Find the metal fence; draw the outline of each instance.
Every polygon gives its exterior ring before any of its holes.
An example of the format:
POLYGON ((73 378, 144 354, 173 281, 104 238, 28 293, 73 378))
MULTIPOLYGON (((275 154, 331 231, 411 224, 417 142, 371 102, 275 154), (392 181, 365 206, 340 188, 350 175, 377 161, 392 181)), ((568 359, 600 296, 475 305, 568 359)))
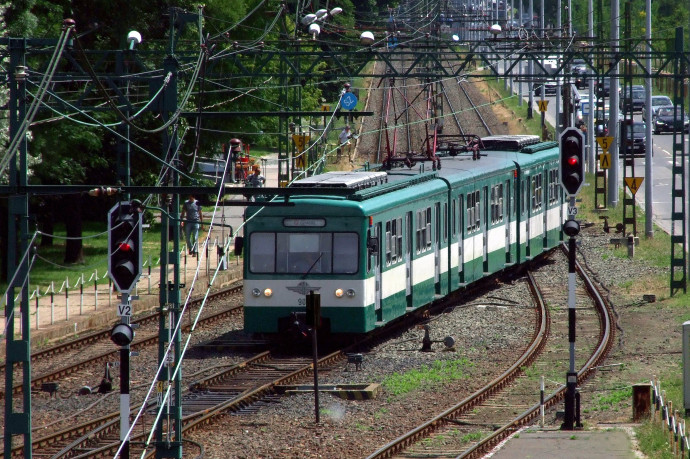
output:
MULTIPOLYGON (((75 315, 83 315, 116 304, 118 295, 107 272, 100 273, 96 271, 81 274, 71 280, 68 275, 62 283, 52 282, 46 286, 31 286, 29 301, 31 305, 31 328, 37 330, 59 322, 67 321, 75 315)), ((184 244, 180 251, 180 282, 185 284, 192 279, 196 270, 200 270, 199 277, 209 282, 218 265, 222 263, 226 266, 232 250, 231 237, 227 236, 221 241, 217 237, 208 243, 197 257, 190 256, 184 244)), ((160 258, 154 260, 152 256, 148 256, 143 262, 142 273, 131 295, 159 295, 160 279, 160 258)), ((21 331, 21 322, 18 308, 14 309, 18 312, 14 319, 16 328, 21 331)), ((3 295, 0 299, 0 309, 7 304, 7 297, 3 295)), ((3 330, 6 330, 7 318, 2 318, 3 330)), ((15 298, 15 305, 20 302, 20 292, 15 298)))

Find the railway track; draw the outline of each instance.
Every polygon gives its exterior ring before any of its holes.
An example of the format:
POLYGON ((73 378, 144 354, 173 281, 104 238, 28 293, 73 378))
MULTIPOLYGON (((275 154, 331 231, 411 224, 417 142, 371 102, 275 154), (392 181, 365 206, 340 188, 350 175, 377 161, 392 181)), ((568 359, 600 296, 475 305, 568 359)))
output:
MULTIPOLYGON (((500 442, 520 428, 535 421, 539 415, 538 386, 535 374, 547 374, 549 380, 561 380, 567 369, 568 349, 564 344, 568 339, 567 307, 558 308, 553 305, 566 305, 567 290, 561 285, 553 285, 553 275, 551 271, 530 275, 532 288, 540 310, 539 326, 532 343, 514 365, 493 381, 462 401, 374 452, 369 458, 410 457, 443 457, 472 458, 481 457, 500 442), (548 327, 549 317, 554 323, 548 327), (554 308, 553 314, 549 312, 549 307, 554 308)), ((578 334, 580 341, 576 362, 579 387, 607 354, 613 342, 613 333, 611 312, 586 274, 578 264, 577 270, 581 280, 577 288, 578 306, 578 334), (591 336, 592 327, 599 331, 595 336, 591 336), (589 302, 588 307, 582 302, 589 302)), ((552 407, 563 400, 566 386, 561 385, 544 400, 545 408, 552 407)))
MULTIPOLYGON (((87 367, 114 359, 119 355, 119 349, 115 347, 110 339, 110 327, 108 329, 91 333, 76 339, 72 340, 32 353, 31 357, 32 373, 31 385, 33 390, 38 390, 46 383, 58 381, 87 367), (76 362, 74 353, 77 353, 76 362)), ((132 322, 139 325, 136 338, 132 345, 132 350, 136 351, 157 342, 159 313, 152 313, 139 318, 132 322)), ((208 300, 216 300, 236 294, 242 290, 242 285, 237 285, 209 295, 208 300)), ((232 308, 216 314, 210 315, 201 319, 207 323, 225 319, 229 314, 236 313, 238 308, 232 308)), ((12 392, 15 395, 23 393, 23 386, 19 384, 13 387, 12 392)), ((190 301, 190 307, 200 306, 203 297, 190 301)), ((7 367, 3 363, 0 367, 0 373, 3 379, 7 367)), ((21 380, 21 375, 17 372, 14 380, 21 380)), ((2 390, 0 395, 4 396, 6 391, 2 390)), ((187 330, 189 325, 182 329, 187 330)))
MULTIPOLYGON (((308 381, 312 374, 311 358, 289 356, 283 357, 267 352, 263 352, 230 367, 220 369, 189 384, 190 390, 182 394, 183 438, 193 432, 217 421, 218 416, 231 412, 250 413, 259 409, 265 404, 276 402, 275 385, 308 381)), ((119 435, 119 411, 114 411, 97 418, 34 440, 34 451, 42 457, 58 458, 67 457, 112 457, 120 446, 119 435)), ((427 319, 422 311, 368 336, 364 342, 358 342, 354 347, 334 352, 319 360, 319 368, 327 372, 335 368, 341 368, 349 353, 374 345, 410 326, 427 319)), ((130 452, 139 456, 152 454, 153 444, 150 435, 150 429, 156 422, 155 418, 158 406, 157 402, 147 402, 144 406, 142 400, 132 405, 131 418, 138 420, 130 438, 130 452)), ((435 304, 435 309, 442 310, 458 301, 450 298, 435 304)), ((22 452, 18 447, 12 454, 18 458, 22 452)), ((215 344, 207 346, 211 351, 215 344)))
MULTIPOLYGON (((186 434, 202 428, 221 413, 257 410, 264 404, 274 402, 277 397, 273 389, 275 385, 290 383, 298 379, 307 377, 312 371, 312 360, 306 357, 278 356, 266 350, 229 368, 217 372, 196 381, 182 397, 182 432, 186 434)), ((119 447, 119 412, 113 412, 104 416, 35 440, 33 449, 36 457, 56 458, 71 457, 114 457, 119 447)), ((134 456, 153 455, 153 445, 150 432, 151 426, 155 425, 160 402, 150 401, 143 406, 132 406, 131 416, 142 428, 135 428, 130 438, 130 453, 134 456)), ((347 358, 342 352, 336 352, 319 359, 319 365, 328 366, 347 358)), ((22 451, 17 449, 12 456, 19 457, 22 451)))

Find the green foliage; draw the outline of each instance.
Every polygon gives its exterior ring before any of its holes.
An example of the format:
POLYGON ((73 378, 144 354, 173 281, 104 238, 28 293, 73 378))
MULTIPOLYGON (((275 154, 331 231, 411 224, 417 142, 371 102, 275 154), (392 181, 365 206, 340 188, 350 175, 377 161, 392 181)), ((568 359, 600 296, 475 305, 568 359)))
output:
POLYGON ((467 374, 464 371, 475 364, 464 358, 459 360, 436 361, 430 366, 425 366, 421 368, 408 371, 404 373, 395 373, 385 378, 382 384, 389 392, 396 396, 405 394, 419 389, 437 385, 446 382, 466 378, 467 374))
POLYGON ((632 399, 632 387, 628 386, 627 387, 610 391, 610 392, 595 395, 593 403, 593 409, 600 411, 613 409, 617 410, 621 404, 628 402, 632 399))

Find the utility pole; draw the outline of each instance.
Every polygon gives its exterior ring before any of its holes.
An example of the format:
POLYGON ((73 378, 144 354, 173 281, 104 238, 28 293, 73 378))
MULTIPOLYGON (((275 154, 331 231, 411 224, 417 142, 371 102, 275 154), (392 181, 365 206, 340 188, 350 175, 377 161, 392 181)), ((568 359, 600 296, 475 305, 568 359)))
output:
MULTIPOLYGON (((534 65, 532 60, 530 59, 528 66, 529 79, 528 88, 529 93, 528 97, 529 99, 527 111, 527 119, 533 119, 534 92, 533 83, 534 65)), ((530 31, 533 35, 534 29, 534 19, 533 0, 529 0, 530 31)), ((544 86, 542 82, 542 92, 544 92, 544 86)))
MULTIPOLYGON (((619 99, 618 91, 619 87, 618 80, 618 62, 612 60, 610 63, 611 69, 609 101, 608 137, 613 137, 609 151, 611 154, 611 167, 608 172, 609 173, 608 184, 608 198, 607 202, 609 207, 616 207, 619 199, 618 194, 618 178, 619 160, 618 135, 619 99)), ((620 12, 620 7, 619 0, 611 0, 611 56, 619 52, 620 44, 619 36, 620 12)))
MULTIPOLYGON (((589 103, 588 107, 589 115, 587 118, 587 139, 588 147, 587 164, 588 172, 594 174, 596 170, 596 134, 594 124, 595 103, 594 88, 595 79, 588 75, 587 81, 588 89, 588 99, 589 103)), ((594 44, 594 23, 593 0, 588 0, 588 35, 590 38, 590 46, 593 50, 594 44)), ((585 72, 589 73, 590 69, 586 67, 585 72)), ((596 178, 595 185, 596 187, 596 178)))
MULTIPOLYGON (((7 258, 8 276, 15 273, 8 286, 5 311, 6 331, 5 411, 4 420, 4 455, 6 459, 11 457, 13 435, 21 435, 23 439, 23 457, 32 458, 31 393, 31 378, 30 313, 28 299, 28 281, 24 281, 29 274, 28 233, 28 194, 13 194, 8 199, 8 245, 7 258), (13 368, 17 363, 22 375, 22 412, 15 412, 13 393, 13 368), (21 320, 20 339, 15 338, 15 320, 19 311, 21 320), (20 287, 20 310, 15 307, 15 290, 20 287)), ((9 43, 10 52, 9 85, 10 89, 9 114, 10 141, 18 138, 19 145, 16 151, 19 158, 19 168, 17 158, 11 158, 8 169, 10 186, 26 186, 28 182, 26 136, 20 127, 27 117, 27 104, 26 81, 28 77, 25 65, 26 40, 20 39, 11 39, 9 43)))
MULTIPOLYGON (((645 213, 648 217, 653 215, 653 169, 652 165, 653 149, 652 122, 651 117, 646 122, 645 143, 646 141, 645 160, 645 213)), ((647 77, 645 80, 645 107, 652 107, 652 81, 651 77, 652 67, 652 60, 651 56, 652 50, 651 43, 652 33, 651 28, 652 21, 651 0, 646 0, 645 34, 645 38, 647 42, 647 51, 649 54, 646 60, 647 77)), ((653 218, 645 218, 645 234, 647 238, 653 237, 653 218)))
MULTIPOLYGON (((560 80, 556 77, 557 84, 556 99, 556 127, 555 125, 557 139, 559 138, 561 131, 561 116, 562 108, 561 85, 560 80)), ((562 0, 557 0, 557 33, 559 38, 563 37, 562 28, 562 21, 561 19, 562 15, 561 6, 562 0)), ((561 55, 560 40, 559 41, 559 55, 561 55)))

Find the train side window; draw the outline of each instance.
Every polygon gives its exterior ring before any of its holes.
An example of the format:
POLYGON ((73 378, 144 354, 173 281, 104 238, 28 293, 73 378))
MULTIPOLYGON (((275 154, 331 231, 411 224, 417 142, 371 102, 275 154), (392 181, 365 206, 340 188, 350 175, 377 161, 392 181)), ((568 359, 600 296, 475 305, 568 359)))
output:
POLYGON ((443 241, 447 243, 448 237, 448 226, 447 222, 448 216, 448 204, 444 202, 443 209, 443 241))
POLYGON ((455 237, 457 233, 457 212, 456 201, 454 198, 452 201, 451 207, 452 205, 452 211, 451 222, 452 234, 451 232, 452 237, 455 237))
MULTIPOLYGON (((372 268, 372 258, 367 249, 367 271, 370 272, 371 272, 372 268)), ((371 238, 372 237, 371 230, 367 230, 367 240, 368 242, 371 238)))
POLYGON ((543 187, 542 189, 543 178, 542 174, 538 174, 533 176, 531 182, 531 206, 532 210, 539 210, 542 208, 543 196, 543 187))
POLYGON ((473 231, 474 227, 474 216, 475 206, 474 202, 475 200, 474 193, 469 193, 467 196, 467 201, 466 210, 467 216, 466 220, 468 233, 473 231))
POLYGON ((275 270, 275 264, 276 237, 275 233, 262 233, 256 232, 251 234, 249 248, 249 271, 256 273, 273 273, 275 270))
POLYGON ((393 233, 396 235, 395 240, 395 244, 397 257, 397 261, 402 261, 403 257, 403 233, 402 218, 400 217, 393 221, 396 231, 393 233))
POLYGON ((432 216, 431 207, 426 208, 426 248, 430 248, 432 243, 432 237, 431 224, 432 216))
POLYGON ((416 246, 415 250, 418 255, 421 251, 422 243, 421 245, 422 237, 422 231, 421 227, 422 217, 422 211, 417 210, 416 215, 416 233, 415 238, 416 246))
POLYGON ((503 207, 504 203, 503 194, 503 183, 491 187, 491 224, 499 223, 503 221, 503 216, 504 212, 503 207))
POLYGON ((526 187, 526 183, 527 177, 524 178, 526 179, 521 182, 521 211, 522 215, 524 215, 526 211, 527 202, 526 187))
POLYGON ((497 218, 498 222, 503 222, 504 216, 504 190, 503 185, 502 183, 498 185, 498 214, 497 218))
POLYGON ((333 273, 348 274, 355 274, 358 270, 358 252, 359 237, 357 233, 333 233, 333 273))
POLYGON ((558 191, 559 187, 558 176, 558 169, 553 169, 549 171, 549 204, 555 204, 558 200, 558 191))
POLYGON ((386 221, 385 228, 386 253, 386 265, 390 267, 392 256, 394 256, 392 251, 393 249, 392 245, 391 232, 391 221, 386 221))
POLYGON ((481 213, 480 198, 480 194, 479 190, 474 192, 475 196, 475 224, 474 229, 477 230, 481 227, 481 213))
POLYGON ((459 194, 458 199, 458 227, 459 239, 462 239, 462 233, 463 235, 462 226, 463 208, 464 196, 459 194))

